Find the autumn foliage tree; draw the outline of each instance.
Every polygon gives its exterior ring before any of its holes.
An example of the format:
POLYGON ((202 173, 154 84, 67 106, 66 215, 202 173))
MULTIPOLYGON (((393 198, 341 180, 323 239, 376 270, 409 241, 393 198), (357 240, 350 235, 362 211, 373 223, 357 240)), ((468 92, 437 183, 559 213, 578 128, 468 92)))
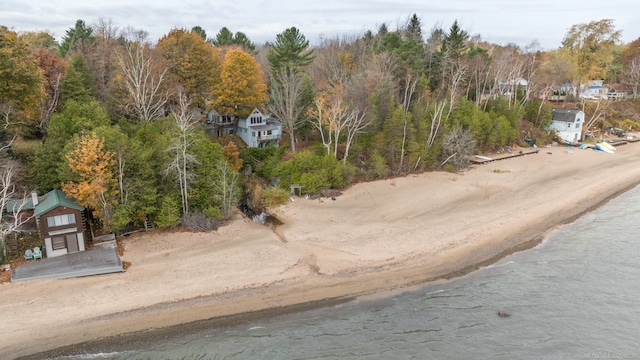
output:
POLYGON ((34 55, 36 62, 44 77, 45 85, 45 95, 40 104, 40 110, 37 127, 39 131, 44 132, 48 124, 50 117, 56 109, 60 100, 62 79, 63 79, 67 65, 65 61, 58 56, 55 52, 41 48, 34 55))
POLYGON ((244 115, 267 100, 267 87, 264 81, 264 74, 259 65, 251 55, 239 49, 231 49, 226 54, 222 65, 222 69, 220 79, 220 86, 216 87, 213 92, 213 105, 216 110, 223 113, 244 115))
POLYGON ((228 144, 223 147, 223 151, 226 159, 229 164, 233 170, 238 171, 242 168, 243 162, 242 158, 239 157, 240 153, 236 144, 232 140, 228 144))
POLYGON ((104 140, 98 137, 95 133, 90 133, 84 133, 76 140, 71 149, 65 156, 70 170, 75 175, 76 179, 62 184, 63 191, 77 200, 79 204, 87 208, 93 209, 93 214, 102 221, 104 226, 110 230, 113 206, 116 202, 116 197, 118 193, 117 182, 113 172, 114 161, 112 153, 104 150, 104 140))
POLYGON ((579 80, 604 79, 608 68, 614 62, 613 49, 619 41, 621 36, 621 31, 615 29, 614 23, 614 19, 604 19, 599 21, 593 21, 586 24, 578 24, 571 27, 565 36, 563 43, 563 49, 566 49, 571 55, 574 62, 577 66, 579 80))
POLYGON ((159 40, 156 47, 160 52, 166 63, 170 77, 169 81, 178 84, 191 100, 198 105, 204 104, 216 84, 220 74, 220 57, 218 51, 214 48, 195 32, 182 29, 174 29, 159 40))
POLYGON ((9 30, 5 27, 0 26, 0 113, 3 117, 3 120, 6 124, 17 121, 13 116, 20 114, 22 118, 32 116, 36 113, 39 105, 44 94, 42 75, 26 45, 18 40, 16 33, 9 30))

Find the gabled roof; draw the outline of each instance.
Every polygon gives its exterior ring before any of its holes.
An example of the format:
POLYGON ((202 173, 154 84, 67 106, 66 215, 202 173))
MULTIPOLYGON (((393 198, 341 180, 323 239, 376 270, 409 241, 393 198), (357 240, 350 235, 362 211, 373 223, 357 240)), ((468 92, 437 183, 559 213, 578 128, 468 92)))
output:
POLYGON ((38 217, 52 210, 57 207, 61 206, 70 208, 81 211, 85 209, 76 203, 73 199, 68 197, 65 193, 58 189, 55 189, 46 194, 39 198, 39 204, 35 208, 35 216, 38 217))
POLYGON ((556 109, 552 109, 552 119, 553 121, 557 121, 574 122, 576 119, 576 115, 580 112, 582 111, 578 110, 574 110, 556 109))

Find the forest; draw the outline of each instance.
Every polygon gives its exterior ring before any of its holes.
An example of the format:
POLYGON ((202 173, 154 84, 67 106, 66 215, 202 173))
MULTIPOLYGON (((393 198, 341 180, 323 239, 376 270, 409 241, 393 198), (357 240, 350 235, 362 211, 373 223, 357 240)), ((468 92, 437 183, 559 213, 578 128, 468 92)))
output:
MULTIPOLYGON (((394 29, 385 24, 358 36, 324 39, 312 46, 297 27, 285 29, 271 42, 255 45, 246 35, 223 27, 211 38, 200 25, 189 29, 174 28, 153 44, 145 31, 102 19, 90 25, 79 19, 58 42, 48 31, 15 32, 0 25, 0 111, 4 125, 0 133, 2 207, 36 189, 39 194, 59 188, 88 210, 103 231, 119 231, 149 221, 161 228, 181 226, 194 229, 214 229, 232 214, 241 199, 258 208, 287 202, 291 184, 300 184, 303 194, 315 195, 330 189, 341 189, 353 183, 427 171, 459 171, 468 166, 471 155, 517 144, 524 145, 523 138, 553 136, 544 130, 550 124, 552 107, 582 108, 588 116, 588 131, 613 127, 626 129, 639 128, 637 114, 605 100, 587 101, 579 96, 579 85, 598 78, 628 95, 625 101, 633 106, 640 81, 640 39, 624 45, 611 18, 571 26, 558 49, 543 51, 535 41, 527 46, 491 44, 468 32, 456 21, 447 28, 424 26, 415 14, 394 29), (234 134, 211 138, 202 128, 208 111, 245 118, 255 107, 281 121, 284 134, 278 147, 249 148, 234 134), (552 95, 562 96, 563 101, 552 102, 552 95)), ((2 222, 0 237, 15 230, 14 223, 2 222)))

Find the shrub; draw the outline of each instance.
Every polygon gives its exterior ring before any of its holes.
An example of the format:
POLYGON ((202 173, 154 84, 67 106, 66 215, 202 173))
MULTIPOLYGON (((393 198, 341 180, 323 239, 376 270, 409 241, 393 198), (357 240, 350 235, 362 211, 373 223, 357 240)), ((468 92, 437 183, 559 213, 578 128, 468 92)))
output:
POLYGON ((367 180, 373 180, 382 178, 386 178, 389 174, 389 170, 385 160, 378 152, 374 152, 366 162, 365 165, 365 176, 367 180))
POLYGON ((180 218, 179 216, 180 210, 178 202, 176 199, 170 196, 165 196, 162 200, 161 204, 155 217, 154 222, 157 226, 161 228, 165 228, 177 226, 180 222, 180 218))
POLYGON ((266 205, 267 206, 271 207, 286 204, 289 198, 289 192, 283 189, 275 187, 270 187, 265 189, 263 193, 263 200, 266 205))
POLYGON ((455 166, 449 162, 442 167, 443 170, 447 172, 454 173, 456 170, 455 166))
POLYGON ((182 222, 184 227, 191 230, 200 231, 205 231, 218 230, 219 220, 207 216, 203 213, 198 211, 189 214, 183 217, 182 222))
POLYGON ((310 151, 305 151, 294 154, 292 159, 279 163, 274 171, 274 176, 280 177, 281 181, 281 187, 286 189, 292 184, 298 184, 302 186, 302 192, 306 194, 317 194, 323 189, 344 187, 347 181, 347 172, 342 164, 333 156, 317 154, 310 151))

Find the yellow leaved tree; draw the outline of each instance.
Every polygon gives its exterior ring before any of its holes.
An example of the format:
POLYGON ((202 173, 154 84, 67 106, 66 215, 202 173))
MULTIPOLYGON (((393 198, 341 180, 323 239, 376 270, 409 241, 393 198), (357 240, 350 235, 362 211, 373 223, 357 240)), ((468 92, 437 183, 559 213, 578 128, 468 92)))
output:
POLYGON ((233 114, 241 116, 247 116, 254 108, 263 104, 267 98, 267 87, 264 81, 264 73, 255 59, 249 54, 239 49, 231 49, 226 54, 222 65, 220 86, 216 87, 212 93, 213 97, 212 106, 219 112, 226 114, 233 114))
POLYGON ((84 132, 75 142, 72 148, 66 155, 69 168, 75 176, 75 181, 70 181, 62 184, 62 190, 71 197, 75 198, 80 205, 93 210, 93 215, 101 220, 106 229, 110 227, 113 211, 113 206, 117 201, 117 181, 113 171, 114 162, 113 153, 104 149, 104 139, 100 139, 94 132, 88 133, 84 132))

